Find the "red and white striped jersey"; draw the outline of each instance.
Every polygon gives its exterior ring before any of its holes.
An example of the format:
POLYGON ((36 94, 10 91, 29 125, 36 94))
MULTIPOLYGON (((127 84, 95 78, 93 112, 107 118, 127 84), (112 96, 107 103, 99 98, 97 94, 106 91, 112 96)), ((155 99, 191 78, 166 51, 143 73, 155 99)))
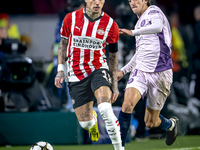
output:
POLYGON ((97 20, 91 22, 84 14, 85 9, 81 9, 68 14, 67 14, 64 19, 61 29, 61 37, 69 39, 67 50, 67 55, 68 59, 66 63, 67 67, 68 82, 74 82, 79 81, 85 78, 89 75, 94 71, 101 68, 109 69, 106 61, 105 48, 105 43, 116 43, 119 38, 119 30, 118 26, 114 20, 104 12, 102 14, 97 20))

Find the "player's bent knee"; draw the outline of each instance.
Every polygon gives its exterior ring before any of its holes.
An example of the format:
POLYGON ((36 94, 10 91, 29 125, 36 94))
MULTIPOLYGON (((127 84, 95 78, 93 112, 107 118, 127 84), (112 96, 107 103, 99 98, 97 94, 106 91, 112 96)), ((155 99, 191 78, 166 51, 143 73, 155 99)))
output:
POLYGON ((130 107, 134 107, 134 103, 130 100, 129 101, 125 101, 124 104, 125 105, 130 107))
POLYGON ((98 106, 99 104, 107 102, 108 104, 110 101, 110 97, 105 96, 103 97, 104 96, 101 96, 97 97, 97 102, 98 106))
POLYGON ((79 121, 80 126, 84 129, 87 130, 89 130, 94 124, 93 120, 89 120, 91 121, 79 121))
POLYGON ((128 102, 124 102, 122 106, 122 110, 123 109, 125 113, 131 113, 133 111, 134 105, 133 103, 128 102))

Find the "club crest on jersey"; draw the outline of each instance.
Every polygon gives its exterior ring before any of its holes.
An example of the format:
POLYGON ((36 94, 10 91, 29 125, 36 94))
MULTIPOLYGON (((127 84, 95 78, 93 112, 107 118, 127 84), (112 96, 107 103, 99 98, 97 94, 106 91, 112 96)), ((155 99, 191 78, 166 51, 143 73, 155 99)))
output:
POLYGON ((105 34, 104 30, 100 29, 98 29, 97 32, 99 35, 104 35, 105 34))
POLYGON ((145 24, 145 20, 142 20, 141 25, 142 28, 145 24))
POLYGON ((145 19, 146 20, 142 20, 140 24, 141 27, 143 27, 151 24, 151 20, 145 19))

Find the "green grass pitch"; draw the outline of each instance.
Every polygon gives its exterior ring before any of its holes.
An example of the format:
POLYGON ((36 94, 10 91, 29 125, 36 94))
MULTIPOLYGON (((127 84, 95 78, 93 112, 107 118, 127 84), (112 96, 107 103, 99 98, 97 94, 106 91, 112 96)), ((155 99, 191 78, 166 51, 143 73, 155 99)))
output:
MULTIPOLYGON (((172 146, 167 146, 165 143, 165 139, 149 139, 144 141, 138 142, 137 142, 134 140, 133 140, 129 143, 126 144, 126 150, 200 150, 200 136, 194 135, 191 136, 178 136, 176 141, 175 142, 172 146)), ((101 145, 52 145, 54 148, 54 150, 114 150, 113 146, 110 144, 103 144, 101 145)), ((0 146, 0 150, 30 150, 30 147, 32 146, 0 146)))

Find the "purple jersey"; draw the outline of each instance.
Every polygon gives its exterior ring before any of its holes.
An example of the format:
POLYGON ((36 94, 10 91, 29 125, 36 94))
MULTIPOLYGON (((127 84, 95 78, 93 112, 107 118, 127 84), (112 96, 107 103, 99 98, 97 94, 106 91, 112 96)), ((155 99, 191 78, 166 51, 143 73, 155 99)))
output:
POLYGON ((137 24, 135 26, 135 31, 137 31, 137 34, 135 35, 136 41, 136 52, 132 60, 125 66, 121 69, 124 73, 131 71, 133 67, 142 71, 147 72, 158 72, 166 70, 173 68, 171 56, 171 31, 169 23, 167 19, 164 14, 158 6, 152 5, 142 14, 138 20, 137 24), (155 20, 159 22, 160 22, 161 26, 159 27, 162 27, 161 32, 157 33, 150 29, 154 29, 156 25, 155 20))

